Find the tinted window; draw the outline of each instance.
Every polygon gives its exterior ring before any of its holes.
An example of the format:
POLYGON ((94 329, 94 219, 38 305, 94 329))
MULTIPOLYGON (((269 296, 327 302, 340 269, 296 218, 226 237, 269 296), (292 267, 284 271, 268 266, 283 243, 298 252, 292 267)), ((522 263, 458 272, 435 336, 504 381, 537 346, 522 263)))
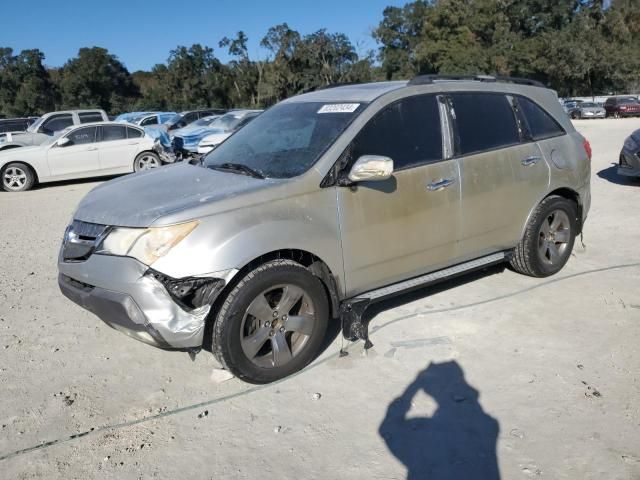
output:
POLYGON ((66 114, 64 115, 59 115, 53 116, 48 119, 43 123, 42 128, 43 133, 51 134, 55 132, 60 131, 74 124, 73 119, 71 114, 66 114))
POLYGON ((546 112, 531 100, 523 97, 518 97, 518 103, 527 123, 533 139, 536 140, 557 136, 565 133, 561 126, 546 112))
POLYGON ((81 123, 85 123, 98 122, 103 121, 102 115, 98 112, 85 112, 83 113, 79 113, 78 115, 81 123))
POLYGON ((513 111, 506 96, 499 94, 453 94, 452 96, 455 113, 455 121, 458 131, 461 154, 467 154, 500 148, 519 143, 520 139, 513 111))
POLYGON ((138 138, 142 137, 143 133, 143 132, 137 129, 133 128, 127 127, 127 134, 128 138, 138 138))
POLYGON ((74 131, 69 134, 68 137, 71 141, 73 145, 79 145, 91 143, 95 142, 97 127, 87 127, 85 128, 81 128, 74 131))
POLYGON ((194 121, 198 119, 198 112, 189 112, 182 117, 182 119, 185 123, 185 125, 194 121))
POLYGON ((352 146, 351 158, 355 161, 362 155, 380 155, 390 157, 394 162, 394 169, 398 170, 442 159, 442 143, 440 119, 436 96, 417 96, 401 100, 387 107, 379 113, 361 130, 352 146))
POLYGON ((102 141, 112 141, 126 139, 127 137, 126 131, 126 127, 117 125, 104 125, 102 128, 102 141))

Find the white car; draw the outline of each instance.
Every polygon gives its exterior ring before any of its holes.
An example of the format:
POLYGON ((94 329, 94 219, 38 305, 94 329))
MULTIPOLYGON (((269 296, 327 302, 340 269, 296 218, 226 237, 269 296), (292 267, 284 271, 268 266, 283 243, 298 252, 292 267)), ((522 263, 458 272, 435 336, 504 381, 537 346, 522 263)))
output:
POLYGON ((197 150, 199 154, 204 154, 208 153, 225 140, 233 133, 241 128, 260 114, 263 110, 237 110, 228 113, 217 119, 209 126, 214 130, 199 142, 197 150))
POLYGON ((162 164, 160 157, 155 150, 156 141, 138 127, 109 122, 101 122, 69 127, 55 135, 41 145, 0 151, 0 176, 2 180, 2 188, 6 191, 15 192, 28 190, 35 184, 62 180, 129 173, 156 167, 162 164))

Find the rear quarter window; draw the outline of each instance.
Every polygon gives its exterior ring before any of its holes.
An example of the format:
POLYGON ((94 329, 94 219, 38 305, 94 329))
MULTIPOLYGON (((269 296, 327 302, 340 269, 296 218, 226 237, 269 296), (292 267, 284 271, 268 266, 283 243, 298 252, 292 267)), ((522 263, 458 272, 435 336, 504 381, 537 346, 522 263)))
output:
POLYGON ((562 135, 566 133, 556 120, 548 113, 535 103, 529 99, 524 97, 517 97, 518 104, 527 124, 528 128, 533 140, 537 141, 544 139, 562 135))
POLYGON ((461 93, 451 94, 455 115, 455 122, 459 139, 460 154, 465 155, 502 148, 520 143, 520 137, 513 110, 505 94, 461 93))

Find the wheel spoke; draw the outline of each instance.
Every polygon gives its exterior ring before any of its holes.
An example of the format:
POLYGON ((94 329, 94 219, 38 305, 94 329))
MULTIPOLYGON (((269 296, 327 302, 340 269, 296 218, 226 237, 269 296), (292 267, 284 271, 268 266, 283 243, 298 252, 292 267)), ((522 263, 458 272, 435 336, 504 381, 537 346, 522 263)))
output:
POLYGON ((555 244, 551 243, 548 246, 549 260, 553 263, 554 263, 560 258, 560 254, 558 248, 555 244))
POLYGON ((282 296, 276 308, 282 314, 291 312, 291 310, 302 297, 304 293, 302 289, 296 286, 292 285, 287 285, 283 290, 282 296))
POLYGON ((549 227, 551 232, 557 232, 560 227, 562 223, 562 215, 557 210, 553 215, 553 220, 550 225, 549 227))
POLYGON ((541 228, 541 232, 546 236, 547 236, 550 230, 550 223, 549 218, 546 218, 542 223, 541 228))
POLYGON ((264 322, 273 320, 272 319, 273 310, 264 295, 260 295, 254 299, 254 301, 248 306, 247 312, 254 317, 264 322))
POLYGON ((570 236, 568 227, 557 231, 556 232, 554 236, 555 237, 555 241, 561 243, 568 243, 570 236))
POLYGON ((274 366, 281 366, 285 364, 292 359, 292 353, 285 336, 283 333, 278 332, 271 338, 271 342, 273 353, 273 362, 274 366))
POLYGON ((284 324, 286 331, 292 331, 300 333, 308 336, 312 334, 314 325, 314 316, 311 314, 289 316, 284 324))
POLYGON ((255 357, 267 340, 269 338, 270 328, 266 327, 260 327, 251 335, 242 339, 242 349, 249 359, 253 359, 255 357))

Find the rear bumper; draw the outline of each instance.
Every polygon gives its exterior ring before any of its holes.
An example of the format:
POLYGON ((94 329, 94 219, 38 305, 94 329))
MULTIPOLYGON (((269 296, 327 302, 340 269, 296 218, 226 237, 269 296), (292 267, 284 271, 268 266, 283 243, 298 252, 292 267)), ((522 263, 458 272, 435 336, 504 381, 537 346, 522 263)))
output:
POLYGON ((184 349, 197 348, 202 345, 206 318, 210 309, 210 304, 191 310, 185 309, 174 300, 162 283, 148 273, 148 267, 132 258, 109 256, 94 254, 88 260, 81 262, 69 262, 59 261, 59 286, 63 294, 72 301, 93 313, 110 326, 142 342, 164 349, 184 349))

